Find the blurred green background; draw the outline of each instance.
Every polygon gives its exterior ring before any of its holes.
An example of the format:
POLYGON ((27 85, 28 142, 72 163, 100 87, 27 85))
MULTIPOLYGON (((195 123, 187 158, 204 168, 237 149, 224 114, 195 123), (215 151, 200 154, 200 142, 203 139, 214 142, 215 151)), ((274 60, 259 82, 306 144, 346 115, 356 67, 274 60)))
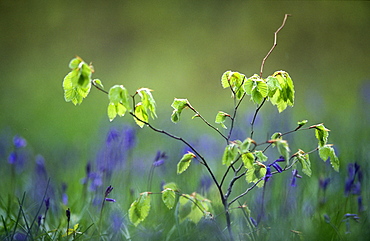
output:
MULTIPOLYGON (((217 110, 231 111, 230 92, 221 89, 220 78, 225 70, 239 71, 249 76, 259 72, 261 61, 273 44, 273 33, 281 24, 285 13, 293 14, 278 37, 278 45, 265 64, 264 78, 280 68, 289 72, 295 84, 296 94, 295 108, 284 112, 279 118, 293 123, 302 119, 308 119, 312 125, 322 121, 331 131, 331 142, 336 143, 339 150, 362 144, 363 153, 369 140, 369 114, 370 6, 370 2, 326 2, 314 1, 302 2, 192 1, 62 1, 0 1, 0 50, 1 54, 0 129, 20 134, 28 140, 37 152, 47 156, 56 147, 66 150, 76 146, 81 153, 88 152, 100 137, 103 129, 110 125, 106 114, 107 96, 94 89, 79 108, 63 100, 62 80, 69 71, 68 63, 76 54, 95 66, 94 78, 100 78, 107 89, 116 84, 123 84, 132 94, 137 88, 146 87, 154 90, 153 94, 157 102, 160 120, 169 120, 173 98, 186 98, 212 123, 217 110)), ((340 153, 351 162, 362 155, 357 151, 340 153)), ((276 118, 276 109, 266 107, 264 119, 276 118)), ((246 113, 253 113, 255 106, 246 103, 243 107, 246 113)), ((114 122, 131 122, 130 118, 118 118, 114 122)), ((158 121, 158 126, 165 129, 168 122, 158 121)))

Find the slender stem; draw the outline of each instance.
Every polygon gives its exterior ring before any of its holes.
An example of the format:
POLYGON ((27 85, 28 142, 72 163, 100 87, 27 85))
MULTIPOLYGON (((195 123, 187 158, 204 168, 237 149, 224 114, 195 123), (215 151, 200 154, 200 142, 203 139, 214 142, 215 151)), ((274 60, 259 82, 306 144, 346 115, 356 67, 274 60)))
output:
POLYGON ((263 105, 266 101, 267 97, 265 97, 261 104, 258 106, 254 114, 251 124, 251 131, 250 138, 253 139, 254 129, 254 125, 257 115, 259 111, 262 107, 263 105))
POLYGON ((196 115, 198 117, 202 119, 204 123, 213 129, 218 133, 219 133, 227 142, 228 138, 218 130, 218 128, 217 128, 212 125, 206 120, 205 119, 201 114, 200 116, 200 113, 188 103, 187 105, 189 109, 191 109, 196 115))
POLYGON ((275 31, 274 36, 274 43, 270 50, 264 58, 261 65, 260 74, 260 78, 262 78, 263 70, 265 63, 265 62, 277 45, 277 35, 280 30, 285 26, 286 21, 289 16, 292 16, 289 14, 285 14, 283 22, 281 26, 275 31))

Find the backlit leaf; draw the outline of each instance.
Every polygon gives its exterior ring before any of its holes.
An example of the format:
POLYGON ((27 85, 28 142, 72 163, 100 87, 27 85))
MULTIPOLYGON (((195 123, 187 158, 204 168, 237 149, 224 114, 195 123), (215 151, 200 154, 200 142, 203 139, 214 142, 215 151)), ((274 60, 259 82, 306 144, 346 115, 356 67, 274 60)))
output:
POLYGON ((221 124, 222 127, 226 129, 227 129, 227 128, 224 123, 226 119, 226 117, 230 117, 230 115, 224 112, 221 111, 220 110, 216 116, 215 123, 220 124, 221 124))
POLYGON ((180 120, 180 116, 183 109, 187 107, 189 104, 188 100, 186 99, 178 99, 176 97, 171 105, 172 108, 174 109, 172 114, 171 117, 171 121, 175 123, 176 123, 180 120))
POLYGON ((187 170, 187 169, 190 165, 192 159, 196 157, 194 153, 189 152, 183 155, 183 156, 177 165, 177 174, 180 174, 187 170))
MULTIPOLYGON (((248 169, 247 173, 246 174, 246 181, 249 183, 253 182, 254 183, 258 182, 258 181, 266 175, 266 167, 263 165, 257 163, 253 163, 253 168, 248 169)), ((262 187, 264 183, 264 181, 260 181, 257 185, 258 187, 262 187)))
POLYGON ((162 200, 167 207, 168 209, 172 209, 174 207, 176 198, 174 190, 170 189, 166 189, 162 191, 162 200))
POLYGON ((134 118, 136 123, 142 128, 145 124, 144 122, 148 123, 149 118, 145 108, 143 107, 141 102, 135 106, 135 110, 134 113, 137 118, 134 118))
POLYGON ((222 159, 222 164, 228 166, 230 166, 235 160, 238 154, 238 149, 237 144, 233 143, 230 143, 230 144, 226 146, 222 159))
POLYGON ((132 223, 136 226, 140 223, 145 220, 149 213, 151 205, 150 204, 150 196, 148 192, 145 192, 141 194, 139 198, 134 201, 131 205, 129 211, 129 218, 132 223))
POLYGON ((299 162, 301 163, 302 167, 302 172, 308 176, 311 176, 312 173, 311 168, 311 163, 309 157, 309 155, 305 153, 301 150, 300 149, 296 156, 299 162))

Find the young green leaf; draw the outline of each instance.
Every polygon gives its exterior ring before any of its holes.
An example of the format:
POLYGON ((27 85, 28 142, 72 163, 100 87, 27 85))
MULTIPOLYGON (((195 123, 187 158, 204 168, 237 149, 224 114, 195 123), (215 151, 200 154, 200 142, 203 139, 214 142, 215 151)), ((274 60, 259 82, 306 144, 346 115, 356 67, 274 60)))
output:
POLYGON ((108 116, 111 122, 117 115, 121 116, 125 116, 126 111, 130 109, 127 90, 121 85, 116 85, 111 88, 110 89, 108 93, 108 97, 110 101, 107 111, 108 111, 108 116))
POLYGON ((220 124, 223 128, 227 129, 227 128, 224 123, 226 119, 226 117, 230 117, 230 115, 224 112, 221 111, 220 110, 216 116, 215 123, 220 124))
POLYGON ((242 154, 242 160, 244 164, 244 167, 247 169, 252 169, 254 168, 253 165, 255 161, 255 156, 251 153, 250 152, 242 154))
POLYGON ((172 182, 168 183, 166 183, 163 187, 163 189, 170 189, 176 192, 178 192, 180 190, 177 185, 176 183, 172 182))
POLYGON ((75 57, 77 58, 74 58, 70 61, 69 66, 70 69, 74 69, 78 68, 80 63, 84 61, 79 57, 75 57))
POLYGON ((288 142, 285 140, 280 139, 276 139, 274 143, 275 143, 279 152, 281 156, 283 156, 286 161, 287 165, 289 164, 290 149, 289 148, 288 142))
POLYGON ((95 79, 91 81, 95 84, 93 85, 95 85, 101 89, 104 90, 104 87, 100 79, 95 79))
POLYGON ((249 137, 245 139, 239 146, 240 151, 242 154, 245 153, 249 152, 250 146, 250 145, 255 142, 250 138, 249 137))
POLYGON ((305 151, 299 150, 296 155, 296 157, 301 164, 302 166, 302 172, 308 176, 311 176, 312 173, 311 168, 311 164, 308 153, 307 154, 303 152, 305 151))
POLYGON ((187 169, 190 165, 192 159, 196 157, 194 153, 189 152, 183 155, 183 156, 177 165, 177 174, 180 174, 187 170, 187 169))
POLYGON ((265 155, 264 154, 262 151, 255 151, 255 153, 254 153, 256 157, 257 157, 260 162, 264 162, 267 161, 268 157, 265 155))
MULTIPOLYGON (((253 182, 254 183, 258 182, 260 179, 266 175, 266 168, 263 164, 255 163, 254 163, 252 168, 248 169, 247 173, 246 174, 246 181, 249 183, 253 182)), ((262 187, 264 183, 264 181, 260 181, 257 185, 258 187, 262 187)))
POLYGON ((335 153, 334 148, 330 145, 326 144, 326 145, 320 147, 319 150, 319 154, 320 158, 324 161, 327 161, 328 158, 330 158, 330 162, 334 170, 338 172, 339 170, 340 163, 338 158, 335 153))
POLYGON ((268 78, 268 82, 274 82, 269 85, 268 83, 268 85, 271 91, 269 91, 268 96, 271 103, 277 107, 279 112, 281 112, 286 109, 287 106, 293 106, 294 104, 294 92, 295 94, 293 82, 288 73, 284 71, 277 71, 273 74, 272 78, 268 78))
POLYGON ((162 191, 162 200, 167 207, 168 209, 172 209, 174 207, 176 198, 175 195, 175 194, 174 190, 170 189, 166 189, 162 191))
POLYGON ((176 97, 171 105, 172 108, 174 109, 172 114, 171 117, 171 121, 175 123, 176 123, 180 120, 180 116, 183 109, 187 107, 188 107, 189 103, 187 99, 178 99, 176 97))
POLYGON ((136 122, 138 126, 142 128, 145 124, 144 122, 148 123, 149 120, 148 115, 146 111, 146 107, 145 109, 140 101, 135 107, 135 109, 134 113, 136 117, 136 119, 134 116, 135 122, 136 122))
POLYGON ((236 143, 233 142, 226 146, 222 159, 222 164, 228 166, 230 166, 236 159, 238 152, 238 147, 236 143))
POLYGON ((132 223, 136 226, 141 222, 145 220, 149 213, 151 205, 150 204, 150 196, 148 192, 145 192, 141 194, 139 198, 134 201, 131 205, 129 211, 129 218, 132 223))
POLYGON ((223 88, 231 87, 236 98, 240 100, 244 93, 243 83, 245 79, 245 75, 238 72, 228 71, 227 71, 222 75, 221 79, 221 83, 223 88))
POLYGON ((322 147, 326 145, 330 130, 326 128, 323 124, 320 124, 316 125, 310 126, 310 128, 315 128, 315 135, 319 142, 319 147, 322 147))
POLYGON ((81 104, 83 100, 83 98, 86 98, 90 91, 91 87, 91 82, 89 81, 85 84, 86 83, 81 83, 84 85, 80 85, 79 82, 81 75, 80 71, 78 69, 74 69, 66 75, 63 81, 64 97, 66 102, 67 102, 71 101, 74 105, 81 104))
POLYGON ((141 98, 141 100, 142 104, 145 109, 149 109, 151 116, 153 119, 157 117, 156 112, 156 104, 154 99, 151 93, 152 90, 151 90, 147 88, 140 88, 142 89, 138 89, 137 92, 141 98))

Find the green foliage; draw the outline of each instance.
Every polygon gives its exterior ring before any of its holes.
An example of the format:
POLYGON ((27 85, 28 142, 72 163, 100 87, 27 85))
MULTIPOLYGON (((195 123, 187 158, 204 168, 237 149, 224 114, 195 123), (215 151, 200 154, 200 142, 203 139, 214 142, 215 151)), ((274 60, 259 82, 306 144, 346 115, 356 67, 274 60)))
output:
POLYGON ((332 166, 335 171, 339 171, 339 160, 335 153, 334 149, 331 145, 327 144, 325 144, 319 148, 319 154, 320 158, 324 161, 327 161, 328 158, 330 158, 330 162, 332 166))
POLYGON ((319 142, 319 147, 324 147, 322 146, 326 145, 330 130, 326 128, 325 127, 323 124, 317 124, 319 125, 314 125, 309 128, 315 128, 315 135, 319 142))
POLYGON ((290 151, 288 143, 286 140, 278 139, 277 138, 274 142, 277 147, 278 150, 281 156, 283 156, 287 163, 287 165, 288 165, 290 157, 290 151))
POLYGON ((187 99, 179 99, 175 98, 171 106, 174 109, 172 114, 171 117, 171 121, 175 123, 177 123, 180 119, 181 111, 182 113, 183 109, 189 106, 189 103, 187 99))
POLYGON ((148 192, 145 192, 141 194, 138 199, 135 200, 131 205, 128 212, 129 212, 129 218, 132 223, 136 226, 140 223, 148 216, 150 209, 151 205, 150 204, 150 196, 148 192))
POLYGON ((151 116, 153 119, 157 117, 156 112, 156 104, 154 99, 151 93, 152 90, 151 90, 147 88, 140 88, 142 89, 138 89, 137 92, 141 98, 141 102, 144 109, 145 107, 145 111, 147 114, 149 109, 151 116))
POLYGON ((277 107, 279 112, 281 112, 287 108, 287 106, 293 106, 294 104, 294 92, 295 94, 293 82, 291 78, 287 72, 283 71, 276 71, 269 80, 273 82, 271 85, 270 89, 274 89, 269 92, 268 95, 271 102, 271 103, 277 107))
POLYGON ((302 172, 308 176, 311 176, 312 173, 311 168, 311 163, 308 154, 301 150, 299 150, 295 155, 298 160, 300 163, 302 167, 302 172))
POLYGON ((174 190, 169 188, 165 188, 162 192, 162 200, 167 207, 168 209, 172 209, 174 207, 176 199, 175 192, 174 190))
POLYGON ((219 111, 217 115, 216 116, 215 123, 220 124, 224 129, 228 129, 227 128, 224 123, 225 122, 227 117, 230 117, 230 115, 222 111, 219 111))
POLYGON ((248 170, 246 174, 246 181, 249 183, 255 183, 260 182, 256 185, 259 187, 262 187, 264 183, 264 181, 260 181, 260 179, 264 177, 266 174, 266 166, 260 163, 253 163, 251 167, 248 170))
POLYGON ((256 74, 249 78, 248 78, 246 82, 243 87, 246 93, 246 94, 251 95, 251 100, 258 105, 261 104, 265 97, 266 98, 268 94, 268 87, 267 83, 256 74))
POLYGON ((199 194, 197 193, 192 193, 191 195, 187 194, 183 194, 179 199, 178 206, 178 214, 181 222, 185 221, 187 219, 195 223, 198 223, 201 219, 203 216, 208 217, 210 214, 212 209, 210 203, 210 201, 199 194))
POLYGON ((240 98, 244 95, 243 84, 245 80, 245 75, 238 72, 234 72, 229 70, 224 73, 221 78, 221 83, 223 88, 227 88, 230 87, 233 93, 234 96, 235 94, 236 99, 242 99, 240 98))
POLYGON ((196 155, 190 152, 187 153, 183 155, 183 156, 177 165, 177 174, 180 174, 187 170, 188 166, 189 167, 192 160, 192 159, 196 157, 196 155))
POLYGON ((117 115, 120 116, 124 116, 127 110, 131 111, 130 110, 129 102, 128 97, 128 93, 126 89, 121 85, 115 85, 109 90, 108 97, 110 101, 109 105, 108 106, 108 116, 111 122, 117 115))
POLYGON ((228 145, 227 145, 224 151, 224 153, 222 157, 222 164, 228 166, 230 166, 236 159, 239 152, 238 145, 234 142, 232 142, 228 145))
POLYGON ((63 81, 64 97, 67 102, 71 101, 74 105, 81 104, 84 98, 86 98, 90 91, 91 87, 91 75, 93 71, 92 66, 87 65, 81 58, 77 57, 70 61, 69 66, 72 70, 65 77, 63 81))

